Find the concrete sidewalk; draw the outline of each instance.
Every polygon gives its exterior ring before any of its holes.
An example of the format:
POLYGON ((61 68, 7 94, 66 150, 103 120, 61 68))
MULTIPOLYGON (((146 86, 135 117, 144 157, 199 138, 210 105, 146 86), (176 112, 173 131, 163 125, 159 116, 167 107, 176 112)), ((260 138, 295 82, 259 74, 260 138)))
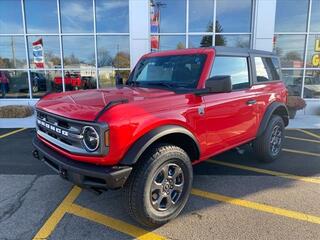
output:
POLYGON ((24 118, 0 118, 0 128, 35 128, 35 114, 32 115, 32 116, 24 118))
MULTIPOLYGON (((314 129, 320 129, 320 116, 316 115, 311 115, 297 114, 295 118, 296 119, 290 120, 289 126, 286 128, 293 128, 314 129)), ((35 126, 35 115, 25 118, 16 119, 14 118, 0 118, 0 128, 34 128, 35 126)))

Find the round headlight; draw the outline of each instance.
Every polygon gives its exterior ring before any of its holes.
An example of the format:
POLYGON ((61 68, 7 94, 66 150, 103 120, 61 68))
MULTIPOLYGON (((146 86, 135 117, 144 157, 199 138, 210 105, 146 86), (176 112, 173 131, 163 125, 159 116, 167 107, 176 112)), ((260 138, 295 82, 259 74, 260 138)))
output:
POLYGON ((90 126, 85 126, 82 131, 83 139, 83 143, 87 151, 93 152, 94 151, 98 149, 100 143, 99 136, 99 135, 95 129, 96 128, 94 128, 90 126))

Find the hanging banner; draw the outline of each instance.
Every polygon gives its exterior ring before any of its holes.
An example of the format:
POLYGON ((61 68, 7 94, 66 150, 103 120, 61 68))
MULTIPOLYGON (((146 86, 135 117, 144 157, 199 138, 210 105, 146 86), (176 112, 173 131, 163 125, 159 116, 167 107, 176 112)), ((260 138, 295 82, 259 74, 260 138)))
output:
POLYGON ((41 37, 40 39, 32 43, 33 53, 34 61, 35 66, 36 64, 36 68, 44 68, 44 59, 43 42, 41 37))
POLYGON ((159 50, 159 36, 151 36, 151 49, 152 51, 156 51, 159 50))
MULTIPOLYGON (((151 25, 151 33, 159 33, 160 31, 160 14, 159 3, 152 1, 151 6, 151 12, 150 17, 151 17, 150 21, 151 25)), ((151 36, 151 50, 152 52, 160 50, 159 49, 159 36, 151 36)))

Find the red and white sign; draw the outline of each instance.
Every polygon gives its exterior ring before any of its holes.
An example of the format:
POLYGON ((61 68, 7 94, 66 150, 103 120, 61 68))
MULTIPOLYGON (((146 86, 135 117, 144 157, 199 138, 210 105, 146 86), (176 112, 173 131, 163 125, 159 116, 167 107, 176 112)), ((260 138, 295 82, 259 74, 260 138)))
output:
POLYGON ((44 56, 43 45, 43 41, 41 37, 40 39, 32 43, 33 53, 34 61, 35 66, 36 64, 36 68, 44 68, 44 56))

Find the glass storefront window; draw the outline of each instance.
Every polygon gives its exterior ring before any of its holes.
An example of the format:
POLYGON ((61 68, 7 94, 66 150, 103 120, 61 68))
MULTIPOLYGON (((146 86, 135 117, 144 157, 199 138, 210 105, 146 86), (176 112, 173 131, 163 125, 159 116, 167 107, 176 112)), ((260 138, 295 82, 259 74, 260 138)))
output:
POLYGON ((125 33, 129 32, 129 0, 111 0, 107 1, 103 0, 96 0, 96 22, 97 32, 101 32, 110 33, 110 32, 117 33, 125 33))
POLYGON ((275 31, 276 32, 306 32, 307 22, 308 6, 309 0, 278 0, 277 3, 276 8, 275 31))
POLYGON ((212 46, 212 42, 213 36, 211 35, 189 35, 189 46, 187 47, 192 48, 206 47, 210 47, 212 46))
POLYGON ((57 2, 55 1, 32 0, 31 0, 26 0, 25 2, 26 20, 27 32, 30 33, 58 33, 58 27, 57 6, 57 2))
POLYGON ((275 53, 279 55, 281 60, 281 64, 283 68, 289 68, 287 67, 296 68, 303 68, 304 64, 304 52, 306 35, 275 35, 274 38, 274 49, 275 53))
POLYGON ((303 77, 303 71, 301 70, 282 70, 282 79, 285 83, 287 87, 289 96, 301 96, 302 83, 303 77))
POLYGON ((220 34, 215 36, 215 46, 223 46, 232 47, 249 48, 250 46, 250 35, 220 35, 220 34))
POLYGON ((186 31, 186 0, 173 0, 175 1, 169 0, 150 0, 150 6, 151 14, 150 12, 151 21, 150 19, 151 27, 151 33, 173 33, 173 32, 177 33, 181 32, 181 33, 186 31))
POLYGON ((0 91, 1 89, 1 94, 0 96, 3 98, 29 98, 29 91, 28 78, 27 71, 20 71, 14 70, 6 71, 0 70, 1 78, 1 84, 0 91))
POLYGON ((0 68, 8 68, 12 69, 17 68, 27 68, 25 45, 24 38, 19 36, 1 36, 0 39, 0 68))
POLYGON ((304 86, 304 98, 315 98, 320 99, 320 70, 307 70, 306 72, 304 86))
POLYGON ((21 0, 1 0, 0 3, 0 34, 10 34, 23 33, 23 27, 21 5, 21 0))
POLYGON ((313 0, 312 5, 311 14, 310 27, 310 31, 313 32, 320 32, 320 10, 319 12, 320 6, 320 0, 313 0))
POLYGON ((63 56, 64 63, 64 67, 67 68, 71 68, 90 67, 94 67, 95 65, 94 39, 93 36, 64 36, 62 37, 63 43, 63 50, 64 58, 63 56))
POLYGON ((238 2, 233 0, 217 0, 216 5, 216 10, 217 18, 216 16, 217 25, 221 24, 221 28, 219 32, 235 33, 238 32, 250 32, 251 26, 251 18, 252 4, 252 0, 242 0, 238 2))
POLYGON ((37 62, 38 57, 37 52, 37 48, 39 41, 42 42, 42 49, 43 54, 44 64, 43 68, 60 68, 61 66, 60 49, 59 40, 58 36, 28 36, 29 56, 30 68, 39 68, 35 62, 36 61, 37 62))
POLYGON ((213 14, 214 10, 213 12, 214 2, 211 0, 189 0, 189 32, 212 32, 213 14))
POLYGON ((62 32, 65 33, 82 33, 93 32, 93 0, 60 0, 60 5, 62 32))
POLYGON ((34 71, 30 71, 30 75, 32 92, 32 97, 34 98, 38 98, 44 95, 45 93, 50 92, 62 91, 62 87, 57 87, 54 85, 55 81, 60 78, 61 80, 61 70, 38 70, 34 71))
POLYGON ((172 36, 163 35, 159 36, 151 36, 151 45, 152 51, 166 50, 183 49, 185 48, 185 36, 176 35, 172 36))
POLYGON ((114 87, 116 84, 116 78, 122 78, 124 83, 126 82, 129 76, 130 72, 129 70, 115 70, 114 68, 110 67, 107 67, 99 69, 99 87, 102 88, 114 87))
MULTIPOLYGON (((81 69, 72 70, 68 70, 64 71, 64 76, 65 90, 67 91, 71 91, 83 89, 97 89, 96 70, 94 69, 81 68, 81 69)), ((56 90, 61 90, 62 86, 62 78, 56 78, 54 82, 54 86, 56 90)))
POLYGON ((98 67, 111 66, 113 66, 117 68, 129 68, 130 66, 130 60, 129 41, 129 37, 127 36, 98 36, 97 40, 98 50, 98 67))

